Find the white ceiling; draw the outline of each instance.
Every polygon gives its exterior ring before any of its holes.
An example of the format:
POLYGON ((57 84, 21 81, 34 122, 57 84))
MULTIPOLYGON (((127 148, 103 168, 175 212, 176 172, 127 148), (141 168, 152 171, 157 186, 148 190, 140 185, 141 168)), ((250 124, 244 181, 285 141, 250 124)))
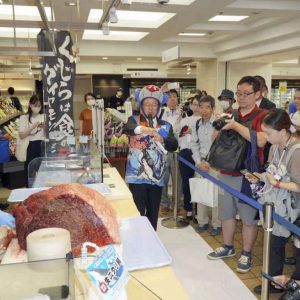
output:
MULTIPOLYGON (((99 23, 87 22, 91 10, 100 10, 104 7, 102 1, 96 0, 78 0, 78 7, 70 7, 65 5, 66 0, 43 0, 45 7, 53 7, 53 15, 56 22, 50 22, 51 27, 60 30, 71 30, 73 41, 79 48, 80 62, 89 61, 95 59, 99 61, 103 56, 108 57, 109 63, 136 62, 137 57, 142 58, 143 63, 161 61, 161 52, 176 45, 180 46, 181 60, 186 61, 191 59, 195 61, 207 59, 217 58, 221 61, 240 61, 277 63, 281 61, 292 61, 297 62, 300 51, 300 1, 278 0, 237 0, 189 0, 185 1, 171 0, 168 4, 162 5, 158 4, 156 0, 134 0, 130 6, 120 4, 117 9, 126 16, 126 11, 138 11, 165 13, 169 13, 162 25, 153 26, 146 20, 129 24, 129 20, 120 22, 119 27, 111 26, 110 31, 122 31, 117 35, 113 33, 109 36, 104 36, 106 40, 96 40, 93 34, 93 40, 83 40, 84 29, 86 38, 92 31, 97 30, 97 37, 104 38, 99 28, 99 23), (249 17, 239 22, 211 22, 207 20, 221 13, 227 15, 240 15, 249 17), (181 32, 196 33, 207 33, 203 37, 184 36, 178 36, 181 32), (131 32, 138 32, 137 42, 132 40, 133 33, 124 34, 124 31, 131 32), (125 36, 128 41, 120 41, 116 36, 125 36), (184 2, 190 5, 178 5, 184 2)), ((4 9, 0 3, 0 58, 0 63, 14 65, 29 59, 28 55, 17 60, 12 55, 17 49, 24 49, 36 50, 35 30, 29 30, 25 28, 43 28, 43 23, 34 17, 13 21, 11 17, 1 17, 4 9), (13 39, 13 30, 6 27, 16 27, 17 40, 13 39)), ((35 0, 15 0, 15 5, 28 5, 35 6, 35 0)), ((10 4, 12 0, 3 0, 5 5, 10 4)), ((104 1, 105 6, 114 0, 104 1)), ((37 61, 37 57, 31 57, 33 62, 37 61)), ((96 20, 100 20, 100 16, 96 20)))

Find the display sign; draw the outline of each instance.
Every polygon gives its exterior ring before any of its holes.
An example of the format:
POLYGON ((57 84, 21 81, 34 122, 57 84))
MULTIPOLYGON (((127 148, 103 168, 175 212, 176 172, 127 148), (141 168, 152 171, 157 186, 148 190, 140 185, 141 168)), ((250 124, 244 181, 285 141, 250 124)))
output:
POLYGON ((280 81, 279 84, 279 93, 286 93, 287 91, 287 82, 285 81, 280 81))
MULTIPOLYGON (((46 125, 49 142, 47 146, 47 152, 53 154, 58 153, 61 149, 66 147, 68 136, 74 136, 73 103, 73 99, 75 72, 75 64, 74 57, 72 54, 72 47, 73 45, 70 33, 66 31, 53 32, 54 44, 57 50, 57 55, 53 57, 41 57, 42 70, 43 90, 46 119, 46 125)), ((49 33, 45 30, 41 30, 37 37, 39 51, 51 51, 52 49, 49 40, 49 33)))
POLYGON ((125 287, 129 279, 129 275, 125 268, 124 264, 113 246, 110 246, 104 250, 87 269, 87 273, 91 279, 96 288, 104 300, 113 300, 118 299, 120 295, 124 292, 125 287))
POLYGON ((163 63, 178 59, 180 56, 180 48, 179 46, 175 46, 175 47, 169 49, 162 52, 162 61, 163 63))

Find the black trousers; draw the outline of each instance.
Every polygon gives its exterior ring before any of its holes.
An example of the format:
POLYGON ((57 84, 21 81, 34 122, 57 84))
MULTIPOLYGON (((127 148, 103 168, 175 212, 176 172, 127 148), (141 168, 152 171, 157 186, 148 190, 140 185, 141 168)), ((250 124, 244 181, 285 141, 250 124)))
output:
POLYGON ((287 241, 288 243, 289 238, 281 237, 276 236, 272 234, 271 236, 270 251, 270 260, 269 258, 270 267, 269 274, 272 276, 280 275, 283 274, 284 263, 285 257, 285 248, 287 241))
MULTIPOLYGON (((187 211, 192 212, 191 196, 190 192, 189 179, 193 177, 194 177, 194 170, 189 167, 183 163, 184 162, 179 161, 179 168, 182 180, 182 189, 184 197, 184 209, 187 211)), ((192 151, 189 149, 184 149, 180 151, 179 155, 181 156, 188 161, 193 164, 195 164, 195 163, 192 157, 192 151)))
POLYGON ((129 188, 133 196, 134 201, 137 208, 142 216, 146 216, 155 230, 157 229, 157 224, 160 204, 162 192, 162 187, 156 185, 144 184, 129 184, 129 188))
POLYGON ((32 187, 32 182, 28 182, 35 178, 37 172, 40 164, 40 162, 35 165, 31 164, 30 163, 36 158, 42 157, 42 143, 41 139, 36 141, 30 141, 27 150, 27 156, 25 164, 25 176, 27 180, 27 187, 32 187))

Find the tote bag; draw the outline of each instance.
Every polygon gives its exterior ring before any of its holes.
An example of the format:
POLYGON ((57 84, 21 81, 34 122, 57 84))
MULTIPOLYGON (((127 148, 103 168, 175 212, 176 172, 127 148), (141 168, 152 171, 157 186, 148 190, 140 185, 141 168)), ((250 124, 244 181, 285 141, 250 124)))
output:
MULTIPOLYGON (((25 162, 27 157, 27 150, 29 143, 29 137, 27 137, 22 139, 18 136, 16 143, 16 147, 15 156, 19 162, 25 162)), ((20 116, 26 118, 26 124, 27 124, 25 128, 28 128, 29 126, 28 116, 26 115, 24 116, 20 116)))
POLYGON ((207 179, 202 177, 194 177, 189 179, 190 190, 191 196, 191 202, 194 203, 200 203, 210 207, 217 207, 218 205, 218 187, 213 183, 207 179))

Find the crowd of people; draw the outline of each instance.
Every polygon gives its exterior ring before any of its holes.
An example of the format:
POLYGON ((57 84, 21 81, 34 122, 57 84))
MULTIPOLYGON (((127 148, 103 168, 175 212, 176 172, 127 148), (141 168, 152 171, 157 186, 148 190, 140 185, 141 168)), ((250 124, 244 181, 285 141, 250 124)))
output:
MULTIPOLYGON (((265 97, 267 88, 264 79, 260 76, 244 76, 237 84, 236 93, 225 88, 218 97, 223 113, 215 113, 215 98, 210 95, 203 95, 200 90, 193 94, 184 105, 179 104, 178 92, 174 90, 166 90, 165 85, 161 88, 154 86, 147 86, 136 92, 135 97, 140 106, 140 113, 130 118, 125 126, 125 131, 130 137, 129 151, 126 174, 126 180, 133 194, 134 201, 141 215, 146 215, 156 230, 159 212, 166 213, 174 206, 168 195, 168 183, 171 176, 173 182, 178 179, 178 207, 184 209, 186 220, 191 221, 193 217, 189 179, 195 176, 194 171, 183 163, 179 162, 180 177, 174 178, 174 169, 177 162, 173 160, 172 151, 179 150, 179 155, 203 171, 215 176, 222 182, 242 192, 246 189, 262 203, 272 201, 277 212, 291 222, 296 220, 300 211, 300 177, 298 172, 300 165, 300 146, 298 134, 298 111, 290 115, 284 110, 276 107, 274 103, 265 97), (228 160, 238 160, 234 152, 224 154, 224 168, 215 166, 207 160, 212 144, 218 144, 225 132, 238 136, 246 148, 241 161, 246 162, 233 170, 228 169, 228 160), (224 118, 224 112, 227 117, 221 129, 214 125, 216 120, 224 118), (256 167, 242 175, 240 169, 249 168, 249 162, 256 167)), ((239 215, 242 223, 242 251, 238 260, 237 272, 247 273, 252 267, 252 250, 257 237, 259 216, 258 210, 220 188, 218 195, 218 207, 213 207, 210 215, 207 206, 197 203, 196 232, 200 233, 209 230, 211 235, 223 234, 223 245, 207 255, 207 259, 214 260, 235 256, 234 237, 236 230, 236 216, 239 215)), ((270 261, 270 275, 275 276, 282 274, 285 257, 285 246, 291 234, 288 230, 277 224, 272 234, 270 261)), ((297 89, 294 98, 295 105, 300 111, 300 90, 297 89)), ((281 292, 281 290, 271 286, 271 292, 281 292)), ((254 292, 261 293, 261 286, 257 286, 254 292)), ((294 277, 296 280, 299 272, 295 271, 294 277)))
MULTIPOLYGON (((296 222, 300 214, 300 142, 298 133, 300 125, 300 88, 295 90, 294 99, 295 111, 289 114, 285 109, 277 108, 273 102, 266 98, 267 85, 261 76, 246 76, 241 78, 237 84, 235 92, 224 88, 217 98, 222 111, 217 114, 215 98, 200 90, 192 90, 185 103, 180 104, 178 91, 174 89, 169 90, 166 83, 160 88, 151 84, 135 91, 134 98, 138 104, 138 108, 125 125, 124 131, 130 138, 125 180, 128 184, 137 208, 141 215, 145 214, 156 231, 159 214, 167 214, 174 206, 168 192, 168 184, 170 179, 178 182, 177 194, 179 214, 183 214, 186 220, 196 222, 195 230, 198 234, 208 230, 211 235, 223 235, 223 245, 208 253, 207 258, 211 260, 223 259, 237 255, 234 245, 234 239, 238 215, 242 223, 242 248, 237 265, 237 272, 247 273, 252 267, 252 250, 257 238, 259 215, 256 209, 221 188, 218 193, 218 206, 211 209, 205 205, 198 203, 196 217, 191 200, 189 180, 195 176, 194 171, 182 162, 174 161, 173 152, 178 151, 179 155, 199 169, 207 173, 240 192, 248 191, 252 197, 263 203, 268 201, 274 203, 275 211, 290 222, 296 222), (211 155, 212 145, 221 149, 225 133, 237 139, 246 150, 238 154, 232 151, 224 153, 224 158, 220 165, 216 165, 207 158, 211 155), (244 163, 231 169, 229 163, 240 159, 244 163), (175 173, 176 163, 180 171, 176 179, 175 173), (222 118, 222 126, 215 123, 222 118), (247 169, 243 175, 241 169, 247 169)), ((27 168, 30 161, 41 156, 41 144, 45 137, 43 108, 40 100, 35 95, 30 98, 28 112, 21 116, 19 138, 29 140, 26 163, 27 168)), ((290 231, 275 222, 271 240, 270 269, 270 276, 278 276, 282 275, 285 259, 285 246, 291 235, 290 231)), ((91 135, 91 108, 96 98, 91 92, 84 96, 88 107, 80 114, 80 135, 91 135)), ((295 249, 296 268, 292 278, 300 281, 300 251, 295 249)), ((123 92, 120 88, 112 102, 114 106, 119 106, 123 92)), ((10 217, 4 214, 1 221, 11 222, 10 217)), ((271 292, 283 292, 272 285, 271 292)), ((261 286, 257 286, 254 292, 261 293, 261 286)), ((286 281, 286 277, 275 277, 280 281, 286 281)))

